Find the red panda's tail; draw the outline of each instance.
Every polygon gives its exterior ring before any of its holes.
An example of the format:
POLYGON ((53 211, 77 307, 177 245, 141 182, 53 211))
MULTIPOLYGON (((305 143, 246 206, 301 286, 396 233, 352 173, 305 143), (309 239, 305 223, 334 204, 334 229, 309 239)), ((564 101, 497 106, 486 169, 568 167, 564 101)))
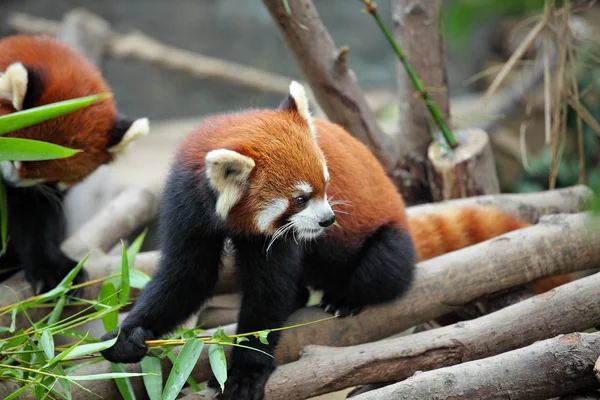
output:
MULTIPOLYGON (((517 229, 528 227, 529 223, 493 206, 467 206, 442 211, 438 213, 429 213, 408 217, 408 223, 415 245, 419 261, 423 261, 453 251, 488 240, 517 229)), ((562 275, 544 279, 531 283, 528 287, 537 292, 543 292, 571 281, 570 275, 562 275)))

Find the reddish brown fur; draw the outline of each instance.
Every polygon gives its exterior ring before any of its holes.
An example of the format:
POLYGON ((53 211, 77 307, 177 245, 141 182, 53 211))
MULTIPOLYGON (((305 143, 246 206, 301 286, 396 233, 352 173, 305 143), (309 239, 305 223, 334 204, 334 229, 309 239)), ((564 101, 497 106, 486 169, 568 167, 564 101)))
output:
MULTIPOLYGON (((415 245, 419 261, 423 261, 482 242, 512 231, 530 226, 528 222, 519 219, 512 215, 492 206, 475 206, 449 209, 439 213, 419 215, 409 218, 408 222, 415 245)), ((528 285, 529 288, 539 293, 544 292, 571 281, 571 277, 567 275, 562 275, 539 280, 528 285)))
MULTIPOLYGON (((106 151, 109 138, 108 133, 112 126, 116 113, 113 98, 108 98, 78 111, 7 134, 6 136, 46 141, 84 151, 67 159, 23 163, 20 177, 27 179, 45 179, 49 181, 60 181, 70 184, 79 182, 102 164, 112 161, 112 155, 106 151)), ((41 95, 31 106, 38 106, 56 102, 110 91, 97 68, 76 51, 55 39, 43 36, 13 36, 0 40, 0 71, 4 71, 12 63, 19 62, 38 71, 42 78, 43 88, 41 95)), ((9 102, 4 101, 0 106, 1 114, 15 112, 9 102)))

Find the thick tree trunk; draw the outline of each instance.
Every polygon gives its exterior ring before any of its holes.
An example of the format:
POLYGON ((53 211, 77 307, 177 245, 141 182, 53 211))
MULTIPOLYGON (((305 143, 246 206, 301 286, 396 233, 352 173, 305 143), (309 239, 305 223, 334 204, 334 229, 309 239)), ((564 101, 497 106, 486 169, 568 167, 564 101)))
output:
POLYGON ((299 361, 284 365, 277 369, 268 382, 265 400, 294 399, 303 399, 361 384, 398 381, 408 378, 418 371, 425 371, 492 356, 561 334, 582 331, 600 324, 600 273, 560 287, 551 292, 539 295, 480 318, 412 335, 355 346, 336 348, 316 346, 306 346, 299 361))
MULTIPOLYGON (((395 39, 403 50, 408 60, 420 77, 432 98, 446 119, 450 117, 443 41, 439 31, 440 0, 393 0, 392 31, 395 39)), ((397 61, 397 73, 399 108, 399 122, 396 140, 399 158, 397 183, 408 205, 432 201, 427 176, 427 149, 432 140, 430 129, 431 119, 422 99, 418 94, 403 65, 397 61)))
POLYGON ((338 48, 323 24, 315 7, 311 0, 298 0, 288 2, 291 12, 287 12, 284 2, 280 0, 262 0, 270 13, 284 40, 287 44, 320 106, 330 120, 342 126, 355 137, 367 145, 382 164, 390 177, 396 164, 395 149, 390 138, 382 131, 359 86, 354 74, 347 66, 347 47, 338 48))
POLYGON ((595 333, 574 333, 539 342, 523 348, 481 360, 466 363, 419 374, 399 383, 357 396, 355 400, 419 399, 423 400, 444 398, 489 400, 493 399, 530 400, 542 400, 579 390, 598 388, 598 383, 592 371, 595 361, 600 354, 600 332, 595 333))

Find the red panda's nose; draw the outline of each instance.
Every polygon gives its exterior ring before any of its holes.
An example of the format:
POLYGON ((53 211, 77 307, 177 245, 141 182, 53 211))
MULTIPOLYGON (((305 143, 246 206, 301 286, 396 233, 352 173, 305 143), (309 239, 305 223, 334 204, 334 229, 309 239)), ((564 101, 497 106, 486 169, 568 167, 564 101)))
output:
POLYGON ((330 226, 335 223, 336 219, 334 214, 332 214, 331 217, 328 218, 319 222, 319 225, 322 227, 326 227, 330 226))

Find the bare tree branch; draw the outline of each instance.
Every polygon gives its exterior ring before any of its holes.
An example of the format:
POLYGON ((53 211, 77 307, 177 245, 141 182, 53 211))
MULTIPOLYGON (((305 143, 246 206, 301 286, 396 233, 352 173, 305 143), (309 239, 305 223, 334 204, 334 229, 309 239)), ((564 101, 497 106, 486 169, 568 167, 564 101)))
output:
POLYGON ((409 217, 425 213, 436 213, 448 208, 454 209, 460 207, 478 205, 491 205, 499 208, 531 223, 536 223, 543 215, 580 212, 591 199, 592 192, 586 185, 577 185, 572 187, 531 193, 509 194, 501 194, 478 196, 408 207, 407 212, 409 217))
POLYGON ((105 46, 111 34, 110 25, 103 19, 91 13, 84 9, 73 9, 64 16, 62 23, 60 27, 59 36, 62 41, 71 45, 79 51, 89 60, 98 66, 101 62, 105 46))
POLYGON ((262 0, 270 13, 283 38, 287 44, 319 104, 330 120, 342 126, 355 137, 367 145, 379 160, 390 175, 395 167, 395 150, 390 138, 382 131, 359 86, 354 73, 347 67, 347 47, 338 48, 320 19, 316 9, 310 0, 299 0, 289 3, 291 14, 286 11, 284 3, 280 0, 262 0))
POLYGON ((600 333, 573 333, 538 342, 527 347, 515 350, 478 361, 473 361, 416 375, 402 382, 354 397, 358 400, 458 398, 469 398, 483 400, 505 398, 515 399, 540 400, 580 390, 597 388, 598 383, 591 371, 600 353, 600 333))
POLYGON ((105 252, 109 251, 120 239, 128 237, 135 230, 147 223, 156 215, 158 204, 157 196, 149 190, 133 188, 124 191, 117 196, 92 218, 81 227, 63 243, 62 247, 65 252, 75 258, 80 258, 93 248, 97 248, 105 252))
POLYGON ((279 367, 269 380, 265 400, 293 399, 303 399, 361 384, 398 381, 408 378, 418 371, 426 371, 495 355, 564 333, 582 331, 600 325, 600 273, 559 287, 551 292, 542 294, 477 319, 407 336, 355 346, 337 348, 317 346, 308 346, 303 350, 300 360, 279 367))

